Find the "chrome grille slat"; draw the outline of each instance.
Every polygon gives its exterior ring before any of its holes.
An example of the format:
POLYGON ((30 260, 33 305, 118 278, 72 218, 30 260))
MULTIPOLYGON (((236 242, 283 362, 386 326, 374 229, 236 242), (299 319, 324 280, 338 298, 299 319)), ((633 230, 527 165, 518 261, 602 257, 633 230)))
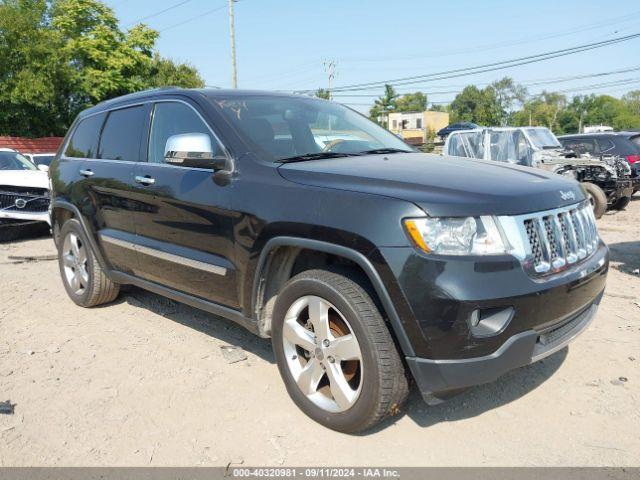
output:
MULTIPOLYGON (((523 262, 524 267, 532 276, 540 276, 561 271, 583 260, 595 252, 600 241, 595 220, 590 204, 585 202, 571 206, 554 210, 519 216, 512 220, 517 225, 517 229, 520 233, 524 247, 523 251, 515 253, 523 262)), ((510 221, 505 219, 504 223, 508 225, 510 221)))

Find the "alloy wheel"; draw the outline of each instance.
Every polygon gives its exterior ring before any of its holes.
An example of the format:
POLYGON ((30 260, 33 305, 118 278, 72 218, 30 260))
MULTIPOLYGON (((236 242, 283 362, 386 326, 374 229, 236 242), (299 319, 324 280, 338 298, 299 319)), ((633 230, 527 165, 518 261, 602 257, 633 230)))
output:
POLYGON ((358 341, 352 328, 338 309, 323 298, 316 296, 304 296, 295 301, 287 311, 283 326, 283 343, 287 366, 296 383, 304 395, 319 408, 334 413, 346 411, 354 405, 360 394, 362 386, 362 354, 358 341))
POLYGON ((82 295, 89 284, 89 275, 87 267, 87 259, 86 248, 77 234, 71 232, 65 237, 61 254, 62 258, 65 277, 67 284, 76 295, 82 295))

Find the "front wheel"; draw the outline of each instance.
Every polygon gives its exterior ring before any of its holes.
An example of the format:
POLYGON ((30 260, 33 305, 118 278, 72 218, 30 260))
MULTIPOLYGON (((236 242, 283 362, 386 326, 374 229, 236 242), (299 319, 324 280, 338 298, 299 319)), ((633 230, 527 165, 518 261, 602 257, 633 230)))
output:
POLYGON ((323 270, 311 270, 302 273, 289 280, 277 297, 273 312, 272 341, 279 370, 289 394, 298 407, 307 415, 328 428, 347 433, 353 433, 368 429, 399 408, 407 396, 408 386, 403 365, 391 335, 373 300, 358 283, 343 275, 323 270))
POLYGON ((631 200, 631 199, 630 195, 629 197, 622 197, 617 200, 612 206, 612 209, 617 210, 623 210, 627 207, 631 200))
POLYGON ((595 218, 599 219, 603 216, 606 211, 607 207, 607 200, 606 195, 602 189, 593 183, 585 182, 580 183, 584 189, 591 204, 593 209, 595 218))

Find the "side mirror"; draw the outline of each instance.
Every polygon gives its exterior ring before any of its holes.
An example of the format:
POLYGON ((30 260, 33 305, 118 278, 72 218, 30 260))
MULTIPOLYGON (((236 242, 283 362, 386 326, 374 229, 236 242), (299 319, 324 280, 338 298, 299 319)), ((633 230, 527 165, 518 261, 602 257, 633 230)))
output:
POLYGON ((165 156, 164 161, 169 164, 187 167, 211 169, 215 171, 224 170, 227 166, 227 160, 226 156, 220 155, 214 155, 210 135, 199 133, 187 133, 170 136, 167 140, 165 148, 165 156))
POLYGON ((43 164, 39 164, 38 166, 37 164, 37 169, 44 172, 48 172, 49 170, 49 166, 43 164))

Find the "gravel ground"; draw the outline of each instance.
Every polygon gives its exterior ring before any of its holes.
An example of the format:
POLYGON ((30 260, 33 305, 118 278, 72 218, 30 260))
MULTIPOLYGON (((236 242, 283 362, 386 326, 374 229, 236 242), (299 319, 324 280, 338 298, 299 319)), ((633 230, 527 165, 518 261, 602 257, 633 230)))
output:
POLYGON ((290 401, 278 375, 269 342, 252 336, 237 325, 135 288, 124 292, 114 304, 87 310, 76 306, 66 297, 55 262, 49 259, 56 253, 50 237, 0 245, 0 401, 9 399, 16 404, 14 415, 0 415, 0 466, 197 465, 381 465, 398 466, 434 465, 549 466, 588 465, 636 466, 640 464, 640 274, 640 199, 637 195, 625 212, 609 213, 598 223, 602 235, 611 248, 612 265, 605 297, 594 324, 568 348, 541 362, 510 373, 492 384, 477 387, 441 406, 428 408, 414 391, 403 412, 367 434, 352 437, 327 430, 307 418, 290 401), (222 346, 237 345, 246 351, 247 359, 230 365, 223 355, 222 346), (44 255, 41 261, 19 263, 9 256, 44 255))

